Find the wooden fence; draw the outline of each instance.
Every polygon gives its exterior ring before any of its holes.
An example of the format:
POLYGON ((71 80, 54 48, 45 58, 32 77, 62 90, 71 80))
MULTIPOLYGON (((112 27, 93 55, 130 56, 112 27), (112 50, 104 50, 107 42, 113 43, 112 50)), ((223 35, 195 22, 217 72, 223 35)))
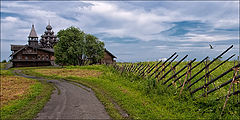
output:
MULTIPOLYGON (((179 94, 182 94, 182 91, 188 91, 192 96, 201 90, 203 90, 199 97, 206 97, 212 93, 230 84, 229 88, 226 95, 225 95, 220 98, 225 98, 225 103, 223 107, 223 112, 229 98, 229 97, 236 96, 236 104, 239 105, 240 101, 239 94, 240 92, 239 83, 240 85, 239 78, 240 77, 239 72, 240 65, 239 61, 234 61, 234 65, 226 71, 213 78, 212 73, 228 61, 235 56, 235 54, 230 56, 226 60, 219 62, 215 62, 218 60, 234 46, 232 45, 211 61, 210 61, 208 56, 203 59, 195 64, 193 64, 196 60, 196 58, 187 62, 187 64, 178 70, 176 68, 189 56, 187 55, 185 56, 178 61, 173 64, 173 63, 178 57, 177 53, 172 54, 168 59, 164 61, 160 61, 151 65, 144 63, 135 63, 123 64, 119 65, 115 64, 113 65, 115 69, 122 73, 131 73, 135 74, 144 78, 148 78, 155 79, 158 84, 166 85, 168 89, 172 86, 180 91, 179 94), (216 86, 215 82, 227 75, 231 74, 232 73, 232 77, 227 80, 216 86), (197 84, 198 82, 204 80, 204 84, 200 86, 197 84), (199 87, 192 88, 197 85, 199 87), (213 66, 213 63, 218 64, 213 66), (203 67, 199 68, 201 64, 203 67), (209 69, 211 65, 211 70, 209 69), (193 74, 193 69, 195 71, 193 74), (197 70, 196 72, 196 68, 198 68, 197 70), (208 86, 213 86, 211 87, 208 86)), ((219 98, 215 100, 219 100, 219 98)))

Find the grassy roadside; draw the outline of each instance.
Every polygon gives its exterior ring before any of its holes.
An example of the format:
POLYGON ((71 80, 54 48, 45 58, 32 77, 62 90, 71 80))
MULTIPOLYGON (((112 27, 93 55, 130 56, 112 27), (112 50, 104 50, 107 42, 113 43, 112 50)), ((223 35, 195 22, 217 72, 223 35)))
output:
POLYGON ((30 79, 25 78, 13 75, 10 70, 1 70, 1 76, 0 74, 1 80, 1 109, 0 111, 1 115, 1 119, 33 119, 37 114, 44 106, 49 99, 54 88, 49 84, 45 82, 40 82, 36 80, 30 79))
MULTIPOLYGON (((239 119, 239 115, 238 108, 234 106, 231 102, 231 97, 228 104, 224 115, 220 116, 224 100, 216 101, 213 97, 201 98, 197 99, 193 97, 184 94, 181 96, 177 95, 177 91, 173 89, 166 89, 166 87, 155 83, 154 80, 148 79, 143 79, 136 76, 132 74, 120 74, 112 68, 110 67, 98 65, 99 66, 86 66, 78 67, 68 66, 62 69, 68 70, 75 69, 83 70, 82 69, 103 71, 103 74, 98 77, 89 77, 85 78, 81 77, 73 76, 62 77, 61 75, 50 75, 48 76, 36 71, 33 69, 24 71, 25 73, 45 77, 59 79, 64 79, 75 82, 80 83, 89 87, 93 89, 100 100, 105 106, 107 111, 111 117, 117 119, 122 118, 118 110, 114 104, 115 101, 119 105, 129 114, 129 118, 138 119, 184 119, 188 118, 195 119, 217 119, 221 118, 226 119, 239 119)), ((60 69, 58 68, 48 68, 51 69, 60 69)), ((37 69, 43 69, 42 67, 37 69)))

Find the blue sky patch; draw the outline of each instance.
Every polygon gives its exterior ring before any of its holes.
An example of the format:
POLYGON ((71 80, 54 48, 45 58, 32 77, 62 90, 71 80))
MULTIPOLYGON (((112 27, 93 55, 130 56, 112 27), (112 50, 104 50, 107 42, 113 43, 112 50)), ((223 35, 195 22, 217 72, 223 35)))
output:
POLYGON ((207 25, 206 24, 199 21, 183 21, 179 22, 176 22, 170 23, 174 25, 173 27, 165 31, 161 32, 163 34, 171 36, 183 36, 188 33, 192 31, 194 32, 195 31, 204 31, 207 27, 207 25))

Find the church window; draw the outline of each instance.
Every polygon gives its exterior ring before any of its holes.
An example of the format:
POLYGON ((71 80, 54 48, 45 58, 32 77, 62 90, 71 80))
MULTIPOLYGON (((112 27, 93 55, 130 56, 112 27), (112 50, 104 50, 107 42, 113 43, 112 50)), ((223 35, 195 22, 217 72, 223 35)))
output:
POLYGON ((42 55, 42 60, 44 60, 44 55, 42 55))

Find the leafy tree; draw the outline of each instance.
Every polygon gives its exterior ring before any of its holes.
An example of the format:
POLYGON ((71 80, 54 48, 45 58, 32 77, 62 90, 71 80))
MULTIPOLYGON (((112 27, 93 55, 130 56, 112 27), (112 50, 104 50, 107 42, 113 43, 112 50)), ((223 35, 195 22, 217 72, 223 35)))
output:
POLYGON ((54 47, 54 52, 55 60, 56 64, 58 64, 62 66, 67 64, 68 63, 68 59, 67 52, 64 50, 67 49, 67 48, 68 47, 64 46, 64 42, 61 41, 61 43, 59 40, 58 45, 57 43, 54 47))
POLYGON ((7 61, 6 60, 2 60, 2 63, 6 63, 7 61))
POLYGON ((92 59, 93 63, 94 64, 100 61, 104 56, 104 43, 100 41, 97 37, 93 36, 94 35, 87 34, 86 37, 86 56, 92 59))
POLYGON ((74 27, 70 27, 64 30, 60 30, 57 35, 59 39, 59 42, 54 46, 55 54, 55 62, 60 65, 82 65, 85 59, 87 58, 91 58, 94 63, 98 62, 102 57, 103 59, 104 51, 104 43, 98 40, 99 39, 94 36, 89 34, 86 34, 78 28, 74 27))

